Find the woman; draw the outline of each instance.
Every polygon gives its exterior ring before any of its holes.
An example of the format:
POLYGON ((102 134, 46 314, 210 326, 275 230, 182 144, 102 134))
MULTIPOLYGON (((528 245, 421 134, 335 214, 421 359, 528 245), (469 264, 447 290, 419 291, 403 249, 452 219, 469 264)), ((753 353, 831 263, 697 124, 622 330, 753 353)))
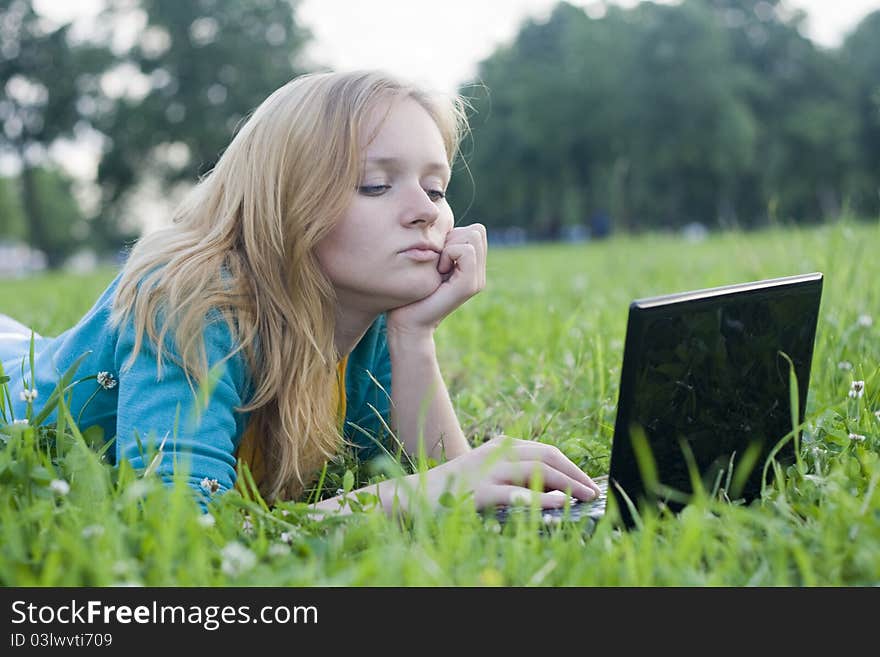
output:
MULTIPOLYGON (((276 91, 257 108, 208 175, 201 180, 176 211, 172 226, 140 239, 117 277, 78 325, 54 339, 37 339, 35 374, 18 380, 25 341, 10 339, 0 351, 18 418, 29 404, 48 397, 58 378, 83 352, 92 351, 79 366, 78 376, 94 374, 101 388, 75 386, 70 409, 83 428, 96 424, 116 439, 115 458, 143 468, 149 455, 140 451, 148 435, 164 443, 157 473, 168 481, 176 468, 186 468, 193 490, 214 495, 235 485, 237 459, 248 464, 266 500, 296 499, 344 440, 356 446, 361 459, 393 446, 382 429, 389 425, 407 452, 449 460, 424 474, 427 501, 435 505, 445 490, 472 492, 477 508, 511 502, 511 496, 526 494, 536 472, 550 491, 540 496, 541 506, 562 506, 568 492, 585 501, 597 495, 597 485, 556 449, 536 442, 497 439, 471 451, 458 423, 438 366, 433 335, 441 320, 485 286, 486 232, 480 223, 456 228, 445 194, 466 118, 461 99, 443 100, 377 71, 301 75, 276 91)), ((410 508, 415 474, 369 487, 387 511, 410 508)), ((336 497, 317 504, 318 509, 348 510, 336 497)))

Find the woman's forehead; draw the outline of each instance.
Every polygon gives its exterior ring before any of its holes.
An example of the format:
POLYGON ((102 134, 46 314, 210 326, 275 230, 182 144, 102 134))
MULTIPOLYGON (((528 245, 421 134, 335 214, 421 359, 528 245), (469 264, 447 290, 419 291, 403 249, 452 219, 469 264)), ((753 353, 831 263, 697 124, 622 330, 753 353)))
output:
POLYGON ((386 100, 376 106, 363 123, 363 128, 359 136, 361 159, 364 164, 385 168, 398 168, 406 164, 405 160, 416 155, 418 160, 429 160, 425 167, 449 172, 445 142, 439 127, 429 112, 419 102, 407 97, 392 103, 386 100))
POLYGON ((442 177, 447 178, 451 175, 451 170, 448 164, 444 161, 437 161, 432 159, 429 161, 423 161, 419 159, 400 157, 371 157, 367 156, 364 161, 364 167, 369 170, 378 169, 392 173, 396 173, 411 168, 417 168, 422 174, 430 173, 434 173, 442 177))

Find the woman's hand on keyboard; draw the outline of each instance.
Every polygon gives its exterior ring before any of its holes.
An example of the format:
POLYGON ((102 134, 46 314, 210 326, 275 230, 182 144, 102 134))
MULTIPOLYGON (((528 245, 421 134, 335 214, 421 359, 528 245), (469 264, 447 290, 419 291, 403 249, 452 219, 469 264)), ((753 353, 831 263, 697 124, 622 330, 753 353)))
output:
POLYGON ((428 494, 432 500, 438 500, 445 490, 449 490, 455 494, 472 491, 475 505, 479 509, 490 506, 507 505, 530 500, 533 493, 532 488, 539 487, 546 492, 539 493, 539 503, 542 508, 562 508, 569 495, 584 501, 590 501, 598 497, 600 490, 596 483, 557 448, 543 443, 498 436, 482 445, 427 472, 428 494))

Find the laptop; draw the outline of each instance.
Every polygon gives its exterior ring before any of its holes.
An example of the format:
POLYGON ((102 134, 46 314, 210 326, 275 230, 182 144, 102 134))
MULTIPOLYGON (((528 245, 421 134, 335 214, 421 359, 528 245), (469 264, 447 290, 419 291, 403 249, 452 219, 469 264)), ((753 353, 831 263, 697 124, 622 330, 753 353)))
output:
MULTIPOLYGON (((604 515, 609 492, 613 496, 625 527, 636 524, 632 511, 660 503, 675 512, 682 510, 692 492, 695 475, 709 493, 723 488, 728 497, 748 503, 760 497, 766 471, 768 484, 775 468, 764 466, 771 458, 784 467, 795 460, 792 415, 792 371, 796 378, 797 422, 803 422, 824 274, 813 273, 634 300, 629 309, 617 409, 608 476, 594 478, 603 493, 591 502, 573 501, 567 509, 541 509, 542 517, 549 525, 561 520, 600 519, 604 515)), ((524 507, 498 507, 496 517, 502 522, 524 507)))

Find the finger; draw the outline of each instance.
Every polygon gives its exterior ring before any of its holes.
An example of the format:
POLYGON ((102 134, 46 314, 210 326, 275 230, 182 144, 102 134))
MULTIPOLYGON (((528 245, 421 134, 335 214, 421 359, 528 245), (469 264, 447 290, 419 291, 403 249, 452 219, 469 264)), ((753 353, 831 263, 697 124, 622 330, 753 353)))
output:
POLYGON ((474 223, 468 227, 476 231, 477 231, 480 236, 483 248, 484 254, 488 249, 487 230, 485 225, 478 223, 474 223))
POLYGON ((488 249, 488 245, 487 232, 486 228, 483 224, 475 223, 470 226, 471 229, 476 232, 479 238, 478 243, 478 262, 481 263, 481 289, 485 287, 486 283, 486 265, 488 249))
POLYGON ((493 486, 495 498, 501 500, 500 502, 494 502, 494 504, 504 504, 512 506, 521 505, 527 505, 531 504, 534 498, 542 509, 560 509, 565 506, 566 500, 570 501, 573 499, 568 494, 560 490, 553 490, 542 493, 536 493, 535 491, 519 486, 493 486))
POLYGON ((502 463, 492 470, 499 483, 518 485, 529 485, 539 476, 544 488, 565 491, 581 500, 589 501, 595 499, 598 495, 597 491, 590 487, 556 469, 541 460, 502 463))
POLYGON ((512 485, 491 485, 483 488, 474 499, 480 507, 496 505, 530 505, 534 495, 537 496, 538 505, 542 508, 562 508, 567 500, 572 499, 562 491, 555 490, 542 493, 536 493, 530 489, 512 485))
MULTIPOLYGON (((463 243, 446 246, 441 256, 441 262, 445 254, 451 261, 452 265, 447 271, 455 269, 461 272, 463 278, 467 280, 471 281, 472 293, 475 293, 482 289, 479 284, 480 280, 477 270, 477 258, 474 246, 468 243, 463 243)), ((442 271, 438 264, 438 272, 443 274, 448 272, 442 271)))
POLYGON ((447 235, 446 245, 453 244, 470 243, 474 248, 477 255, 477 261, 480 273, 480 289, 484 288, 486 283, 486 277, 485 266, 488 247, 486 228, 481 224, 472 224, 472 225, 456 228, 447 235))
POLYGON ((470 260, 476 262, 476 247, 472 244, 468 242, 463 242, 461 243, 449 244, 444 247, 443 253, 448 254, 451 259, 456 262, 463 257, 467 256, 471 256, 470 260))
POLYGON ((446 240, 446 244, 459 243, 470 243, 484 252, 487 250, 487 236, 485 227, 481 224, 472 224, 472 225, 454 228, 447 235, 446 240))
POLYGON ((504 437, 508 442, 498 441, 499 446, 507 445, 515 456, 516 460, 522 461, 531 460, 540 460, 550 465, 557 470, 588 487, 592 488, 598 496, 600 489, 598 485, 563 453, 557 447, 536 441, 516 439, 504 437))
POLYGON ((438 273, 444 275, 450 272, 455 267, 455 263, 451 255, 446 247, 444 247, 440 254, 440 257, 438 261, 437 269, 438 273))

